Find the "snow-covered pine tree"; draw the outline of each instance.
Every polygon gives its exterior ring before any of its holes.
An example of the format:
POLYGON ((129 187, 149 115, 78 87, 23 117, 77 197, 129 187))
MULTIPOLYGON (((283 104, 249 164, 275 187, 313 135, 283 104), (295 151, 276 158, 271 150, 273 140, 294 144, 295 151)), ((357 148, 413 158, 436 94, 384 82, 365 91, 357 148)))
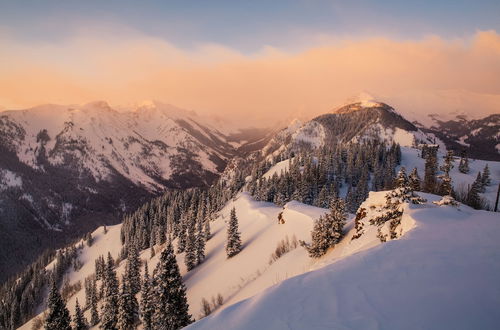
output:
POLYGON ((367 165, 366 164, 363 168, 362 173, 358 182, 356 189, 356 210, 362 202, 364 202, 368 196, 369 190, 368 185, 369 177, 369 173, 367 165))
POLYGON ((154 311, 154 300, 153 302, 154 297, 153 295, 151 279, 149 275, 147 262, 145 264, 144 277, 142 282, 141 297, 141 305, 140 303, 141 313, 142 325, 145 330, 152 330, 152 319, 154 311))
POLYGON ((420 191, 421 187, 421 181, 418 172, 417 168, 415 167, 410 174, 408 180, 409 178, 409 184, 412 190, 415 191, 420 191))
POLYGON ((106 264, 103 256, 101 254, 95 261, 95 271, 96 279, 99 280, 103 278, 105 268, 105 264, 106 264))
POLYGON ((85 308, 89 308, 91 304, 92 292, 92 277, 86 277, 84 281, 85 299, 85 308))
POLYGON ((153 317, 153 328, 169 330, 179 329, 188 325, 192 322, 191 316, 188 311, 189 309, 186 296, 186 289, 183 283, 172 245, 169 239, 166 247, 161 254, 159 262, 154 272, 154 275, 155 309, 153 317))
POLYGON ((117 329, 117 319, 119 304, 119 285, 116 273, 114 269, 114 262, 112 257, 108 251, 108 255, 107 262, 103 282, 103 286, 104 290, 103 295, 103 303, 101 309, 101 320, 100 329, 113 330, 117 329))
POLYGON ((330 213, 320 217, 319 219, 315 221, 313 231, 312 229, 311 236, 312 240, 310 245, 306 245, 304 244, 309 253, 310 257, 317 258, 325 254, 328 249, 339 242, 343 235, 343 228, 346 222, 345 202, 339 198, 333 198, 330 207, 330 213))
POLYGON ((184 260, 188 271, 192 269, 196 266, 197 262, 197 249, 196 228, 196 224, 194 216, 190 211, 189 215, 191 216, 188 221, 187 234, 186 240, 185 255, 184 260))
POLYGON ((427 146, 425 154, 425 169, 423 189, 423 192, 434 193, 436 189, 436 185, 437 161, 437 146, 427 146))
POLYGON ((73 319, 73 325, 74 323, 73 329, 76 330, 87 330, 88 328, 87 320, 86 320, 82 310, 81 309, 77 298, 76 300, 75 309, 75 313, 73 319))
POLYGON ((452 180, 448 172, 443 173, 445 174, 438 176, 440 177, 441 181, 439 185, 439 189, 438 194, 442 196, 450 195, 450 197, 453 193, 452 180))
POLYGON ((181 216, 180 222, 178 225, 178 234, 177 249, 177 253, 181 253, 185 251, 187 240, 187 233, 189 217, 189 214, 185 213, 181 216))
MULTIPOLYGON (((328 192, 326 186, 323 186, 320 191, 317 199, 316 206, 323 208, 327 206, 328 204, 328 192)), ((283 205, 283 202, 282 203, 283 205)))
POLYGON ((135 244, 130 244, 128 247, 127 258, 127 262, 125 272, 127 281, 131 291, 135 295, 140 291, 141 285, 141 277, 140 273, 141 261, 139 256, 139 252, 135 244))
POLYGON ((226 249, 227 257, 230 258, 237 254, 241 251, 241 240, 239 231, 238 226, 238 220, 236 214, 236 209, 233 207, 231 210, 229 224, 228 222, 226 249))
POLYGON ((56 282, 53 280, 47 303, 47 307, 48 313, 45 319, 44 326, 45 330, 71 330, 71 321, 69 312, 57 288, 56 282))
POLYGON ((489 167, 487 163, 484 168, 482 174, 482 182, 483 186, 487 186, 491 185, 491 183, 490 172, 489 167))
POLYGON ((138 310, 139 308, 137 300, 134 294, 130 285, 129 279, 124 275, 122 278, 121 289, 119 299, 119 306, 117 320, 118 318, 118 329, 123 330, 130 330, 135 329, 135 326, 138 320, 138 310))
POLYGON ((468 158, 466 154, 465 154, 461 157, 460 161, 459 166, 458 168, 460 172, 465 174, 469 172, 469 162, 468 158))
POLYGON ((478 190, 480 194, 485 192, 485 187, 482 174, 481 171, 479 171, 475 181, 474 180, 474 185, 475 183, 478 190))
POLYGON ((481 198, 479 194, 481 192, 482 186, 482 179, 479 171, 477 178, 476 179, 470 187, 470 188, 467 195, 466 202, 467 204, 475 209, 480 209, 483 207, 481 198))
POLYGON ((196 243, 196 265, 200 264, 204 259, 205 257, 205 248, 206 238, 204 230, 204 227, 203 216, 199 216, 197 220, 197 224, 196 243))
POLYGON ((445 173, 443 174, 438 176, 441 180, 437 193, 440 195, 444 196, 448 195, 452 196, 452 180, 449 173, 453 167, 453 153, 452 151, 448 151, 443 165, 441 166, 441 170, 445 173))
POLYGON ((204 221, 204 235, 207 242, 211 237, 210 217, 206 217, 204 221))
POLYGON ((345 200, 347 211, 351 213, 355 213, 357 209, 357 204, 356 191, 354 187, 350 185, 347 191, 346 197, 345 200))
POLYGON ((409 185, 409 180, 406 174, 406 170, 404 166, 402 167, 401 167, 397 175, 396 180, 396 188, 407 187, 405 186, 409 185))
POLYGON ((91 293, 92 291, 90 307, 90 312, 91 316, 90 323, 91 326, 95 326, 99 321, 99 316, 97 307, 98 301, 98 294, 97 290, 96 281, 94 277, 91 284, 92 286, 91 293))
POLYGON ((453 164, 454 160, 453 155, 453 151, 449 150, 444 158, 444 162, 442 166, 441 167, 441 171, 446 172, 444 173, 449 173, 454 166, 453 164))

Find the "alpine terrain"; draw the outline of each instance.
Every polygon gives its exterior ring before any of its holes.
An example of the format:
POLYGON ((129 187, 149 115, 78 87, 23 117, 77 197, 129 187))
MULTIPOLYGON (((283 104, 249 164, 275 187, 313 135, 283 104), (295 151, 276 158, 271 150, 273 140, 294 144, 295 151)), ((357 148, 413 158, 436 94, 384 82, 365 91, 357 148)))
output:
MULTIPOLYGON (((0 292, 0 328, 40 329, 47 326, 116 329, 338 329, 351 328, 374 329, 439 329, 446 325, 455 329, 495 329, 500 320, 496 306, 500 306, 500 263, 500 222, 493 210, 500 178, 500 162, 471 158, 465 150, 453 152, 439 135, 412 123, 384 102, 358 101, 304 122, 295 120, 277 133, 242 131, 233 135, 197 121, 194 115, 171 113, 159 106, 138 108, 135 112, 117 112, 100 103, 73 109, 61 109, 68 116, 58 129, 42 121, 44 111, 4 112, 2 133, 12 138, 6 148, 15 167, 5 168, 5 188, 16 202, 45 177, 47 187, 54 185, 56 169, 69 171, 61 185, 91 201, 114 187, 127 192, 113 214, 122 222, 98 227, 67 246, 39 256, 37 260, 4 284, 0 292), (110 112, 105 122, 91 119, 95 110, 110 112), (251 134, 245 145, 233 139, 251 134), (25 123, 37 113, 40 117, 29 125, 25 123)), ((62 233, 73 225, 71 221, 50 221, 48 216, 34 219, 51 232, 62 233)), ((62 202, 80 206, 53 188, 62 202)), ((44 197, 31 198, 48 204, 63 205, 44 197)), ((70 212, 86 212, 72 205, 70 212)), ((39 185, 40 196, 46 191, 39 185)))

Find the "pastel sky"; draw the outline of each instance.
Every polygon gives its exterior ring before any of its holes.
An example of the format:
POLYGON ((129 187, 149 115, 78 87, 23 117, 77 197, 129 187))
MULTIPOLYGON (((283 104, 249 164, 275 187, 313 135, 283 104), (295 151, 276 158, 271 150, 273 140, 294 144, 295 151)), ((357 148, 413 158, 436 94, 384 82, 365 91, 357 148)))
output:
POLYGON ((484 114, 500 112, 500 1, 338 1, 314 0, 280 1, 150 1, 106 0, 92 1, 0 0, 0 108, 27 107, 42 103, 81 103, 102 98, 113 104, 125 104, 147 99, 156 99, 200 112, 272 118, 325 112, 361 91, 366 91, 406 112, 440 112, 461 111, 484 114))

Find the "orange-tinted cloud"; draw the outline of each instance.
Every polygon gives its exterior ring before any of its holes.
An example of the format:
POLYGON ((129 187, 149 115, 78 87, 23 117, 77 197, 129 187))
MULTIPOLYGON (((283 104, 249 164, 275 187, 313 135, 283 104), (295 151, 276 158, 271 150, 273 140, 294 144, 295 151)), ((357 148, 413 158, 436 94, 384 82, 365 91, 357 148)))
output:
POLYGON ((124 104, 146 99, 155 99, 202 112, 211 112, 221 115, 234 114, 274 119, 299 113, 312 115, 330 110, 334 106, 364 89, 405 112, 437 112, 462 111, 483 113, 500 113, 500 35, 493 31, 483 31, 466 40, 447 40, 434 36, 420 40, 400 41, 383 38, 375 38, 351 41, 345 40, 310 48, 298 53, 288 53, 269 47, 257 54, 247 55, 220 45, 203 45, 193 50, 182 50, 160 39, 137 35, 123 37, 82 35, 59 44, 26 44, 0 36, 0 105, 7 107, 26 107, 42 103, 82 103, 102 98, 113 104, 124 104))

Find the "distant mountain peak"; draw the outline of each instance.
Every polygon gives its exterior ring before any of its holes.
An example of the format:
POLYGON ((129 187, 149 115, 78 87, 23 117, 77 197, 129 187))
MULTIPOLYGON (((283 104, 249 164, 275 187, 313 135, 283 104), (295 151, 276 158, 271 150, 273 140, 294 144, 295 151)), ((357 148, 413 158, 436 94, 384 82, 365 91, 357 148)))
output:
POLYGON ((391 112, 396 113, 396 111, 392 107, 385 103, 376 101, 370 101, 366 100, 364 101, 360 101, 344 105, 334 111, 334 113, 339 114, 344 114, 362 110, 367 109, 382 109, 391 112))
POLYGON ((382 108, 389 111, 395 112, 395 110, 387 104, 377 100, 370 94, 366 92, 361 92, 355 96, 350 98, 343 104, 332 112, 341 114, 344 113, 348 113, 364 109, 371 108, 382 108))

